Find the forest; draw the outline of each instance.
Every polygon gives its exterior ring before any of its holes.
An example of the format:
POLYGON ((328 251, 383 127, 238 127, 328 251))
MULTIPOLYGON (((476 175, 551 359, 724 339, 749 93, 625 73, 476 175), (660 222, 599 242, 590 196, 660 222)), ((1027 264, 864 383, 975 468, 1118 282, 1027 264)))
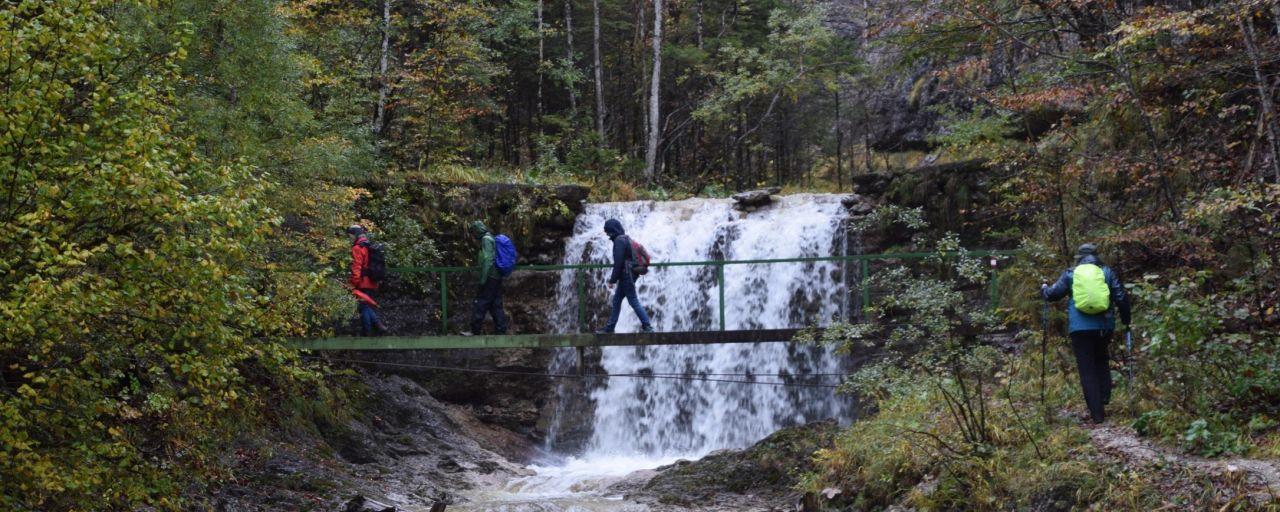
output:
MULTIPOLYGON (((229 481, 227 442, 353 402, 341 371, 302 357, 282 340, 330 331, 352 309, 339 280, 349 248, 340 231, 357 219, 387 231, 401 265, 442 264, 441 234, 405 224, 392 201, 376 220, 358 219, 352 205, 379 190, 416 180, 427 183, 581 184, 590 188, 591 201, 717 197, 769 185, 791 192, 855 192, 857 176, 910 173, 921 167, 963 162, 988 172, 995 215, 1013 227, 996 234, 1029 255, 999 277, 1009 290, 991 323, 1017 327, 1025 350, 1009 355, 949 342, 945 352, 909 355, 845 385, 874 403, 877 413, 837 436, 798 485, 805 490, 843 489, 832 509, 877 509, 906 501, 919 509, 1026 510, 1068 484, 1070 508, 1249 510, 1265 506, 1161 473, 1114 472, 1079 454, 1087 435, 1037 411, 1072 404, 1074 366, 1052 367, 1045 397, 1038 284, 1066 266, 1080 242, 1097 242, 1131 285, 1142 363, 1117 417, 1151 442, 1194 456, 1280 459, 1280 121, 1280 5, 1275 1, 921 0, 11 0, 0 8, 0 311, 0 508, 8 510, 190 510, 210 507, 203 497, 229 481), (918 446, 895 441, 903 425, 931 425, 918 446), (976 384, 977 395, 955 398, 948 386, 976 384), (939 490, 920 494, 926 479, 939 490)), ((948 295, 922 296, 902 281, 903 298, 884 310, 927 326, 899 336, 945 341, 975 319, 948 295)), ((830 330, 817 341, 854 347, 879 326, 830 330)))

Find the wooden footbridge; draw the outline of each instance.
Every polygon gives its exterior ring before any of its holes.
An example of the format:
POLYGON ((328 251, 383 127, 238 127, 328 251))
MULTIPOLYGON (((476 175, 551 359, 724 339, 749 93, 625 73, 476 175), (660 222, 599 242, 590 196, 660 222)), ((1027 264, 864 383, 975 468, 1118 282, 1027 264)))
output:
POLYGON ((800 330, 796 329, 750 330, 683 332, 592 334, 581 333, 561 334, 496 335, 393 336, 375 337, 340 337, 297 341, 295 345, 299 349, 316 350, 436 350, 471 349, 544 348, 669 345, 780 342, 791 341, 800 330))
MULTIPOLYGON (((663 268, 683 266, 707 266, 715 268, 718 289, 719 329, 710 331, 600 334, 582 333, 553 334, 394 336, 372 337, 341 337, 295 340, 293 345, 300 349, 319 351, 344 350, 426 350, 592 347, 781 342, 790 342, 800 329, 727 330, 725 315, 725 266, 737 265, 809 264, 827 262, 844 263, 846 285, 850 275, 857 275, 855 286, 849 286, 848 294, 858 294, 856 302, 865 308, 870 301, 871 292, 868 282, 872 261, 901 261, 964 257, 989 259, 991 263, 990 304, 993 308, 997 302, 997 261, 1017 253, 1009 250, 984 250, 980 251, 921 253, 895 253, 758 260, 725 260, 690 262, 655 262, 650 266, 660 272, 663 268)), ((573 271, 577 300, 578 331, 586 331, 586 272, 607 270, 608 265, 596 264, 575 265, 543 265, 518 267, 516 271, 573 271)), ((441 303, 441 332, 448 332, 449 278, 451 274, 474 272, 474 267, 428 267, 424 268, 393 268, 392 272, 437 274, 441 303)))

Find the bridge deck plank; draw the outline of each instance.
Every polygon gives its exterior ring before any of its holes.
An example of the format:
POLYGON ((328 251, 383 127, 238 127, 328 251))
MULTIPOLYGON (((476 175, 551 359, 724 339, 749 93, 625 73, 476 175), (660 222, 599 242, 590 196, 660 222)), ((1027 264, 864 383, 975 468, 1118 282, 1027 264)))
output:
POLYGON ((668 345, 689 345, 735 343, 788 342, 801 330, 795 329, 643 333, 492 335, 462 336, 458 335, 432 336, 339 337, 299 340, 292 341, 296 348, 308 350, 429 350, 585 347, 668 345))

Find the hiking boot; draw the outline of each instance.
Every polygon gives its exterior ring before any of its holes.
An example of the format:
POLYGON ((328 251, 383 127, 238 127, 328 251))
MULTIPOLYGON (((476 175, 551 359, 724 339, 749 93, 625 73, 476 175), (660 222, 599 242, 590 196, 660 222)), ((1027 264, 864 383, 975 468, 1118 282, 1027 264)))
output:
POLYGON ((460 331, 458 334, 465 337, 469 337, 474 335, 474 333, 470 331, 460 331))
POLYGON ((380 321, 375 323, 373 327, 373 336, 383 336, 389 334, 390 332, 389 328, 383 323, 380 321))
POLYGON ((606 328, 602 328, 594 331, 595 334, 613 334, 615 330, 606 328))
POLYGON ((652 333, 656 332, 656 331, 652 325, 646 325, 648 326, 643 326, 641 332, 646 333, 652 333))

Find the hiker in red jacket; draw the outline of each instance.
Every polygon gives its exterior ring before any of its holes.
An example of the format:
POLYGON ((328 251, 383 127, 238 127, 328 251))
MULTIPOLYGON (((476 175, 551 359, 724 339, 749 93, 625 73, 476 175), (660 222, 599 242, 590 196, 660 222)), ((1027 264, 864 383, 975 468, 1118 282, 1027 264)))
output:
MULTIPOLYGON (((351 225, 346 231, 352 240, 352 260, 349 284, 353 290, 361 292, 371 298, 378 287, 378 283, 369 272, 371 243, 365 229, 359 225, 351 225)), ((368 301, 358 298, 357 311, 361 320, 361 335, 366 336, 385 333, 387 329, 376 313, 375 306, 368 301)))

